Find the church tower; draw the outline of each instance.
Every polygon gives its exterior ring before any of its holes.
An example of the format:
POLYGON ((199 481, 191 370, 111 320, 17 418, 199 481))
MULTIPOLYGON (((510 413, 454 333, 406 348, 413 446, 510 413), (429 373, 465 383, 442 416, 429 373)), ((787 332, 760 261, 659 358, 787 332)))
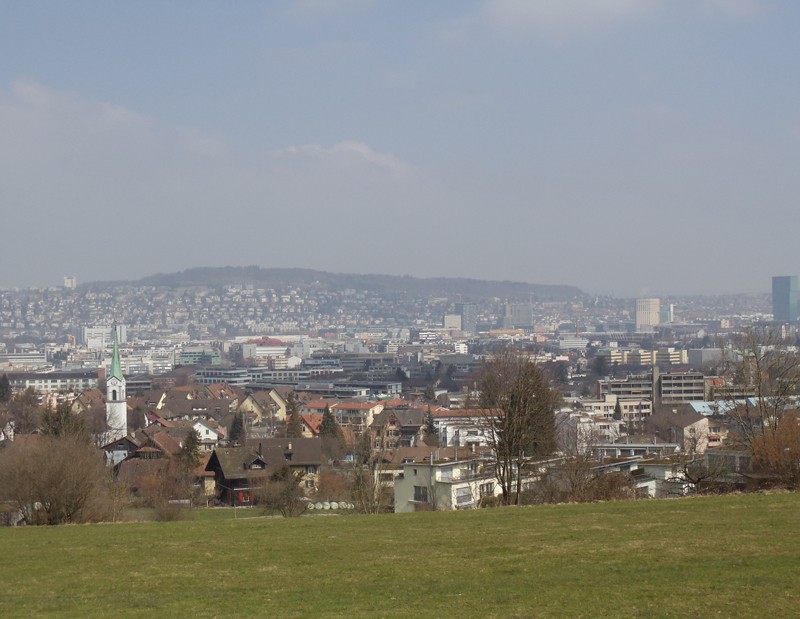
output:
POLYGON ((113 348, 111 368, 106 381, 106 415, 111 440, 116 440, 127 435, 127 415, 126 382, 121 369, 121 365, 116 322, 113 326, 113 348))

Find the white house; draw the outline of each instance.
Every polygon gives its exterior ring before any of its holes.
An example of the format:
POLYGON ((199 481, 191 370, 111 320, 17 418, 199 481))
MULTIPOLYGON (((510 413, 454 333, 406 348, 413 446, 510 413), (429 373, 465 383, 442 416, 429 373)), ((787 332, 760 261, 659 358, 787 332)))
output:
POLYGON ((499 412, 491 409, 438 409, 431 412, 439 438, 439 445, 443 447, 468 447, 473 448, 491 445, 493 441, 489 422, 493 416, 499 412))
POLYGON ((402 475, 396 478, 394 483, 395 499, 395 513, 418 511, 468 509, 478 507, 482 498, 501 495, 501 490, 493 474, 485 469, 486 460, 473 458, 465 460, 433 460, 423 463, 412 462, 404 464, 402 475))

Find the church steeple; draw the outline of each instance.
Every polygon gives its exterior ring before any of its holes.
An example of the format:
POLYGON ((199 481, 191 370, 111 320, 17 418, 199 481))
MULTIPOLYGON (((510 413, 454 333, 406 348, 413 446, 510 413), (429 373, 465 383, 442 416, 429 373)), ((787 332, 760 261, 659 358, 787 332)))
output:
POLYGON ((113 335, 113 347, 112 360, 109 378, 114 377, 124 382, 124 377, 122 372, 121 365, 117 332, 118 331, 116 322, 112 325, 113 335))
POLYGON ((112 326, 113 332, 113 350, 110 371, 106 381, 106 416, 112 440, 123 437, 127 434, 127 409, 126 382, 122 370, 120 356, 117 323, 112 326))

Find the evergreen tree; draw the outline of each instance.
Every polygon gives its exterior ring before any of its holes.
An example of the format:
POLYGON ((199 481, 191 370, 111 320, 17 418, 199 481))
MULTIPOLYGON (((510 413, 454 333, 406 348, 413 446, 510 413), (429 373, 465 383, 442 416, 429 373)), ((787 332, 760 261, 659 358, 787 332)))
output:
POLYGON ((233 420, 229 429, 229 443, 233 445, 242 443, 245 438, 245 434, 242 416, 238 411, 234 416, 233 420))
POLYGON ((9 380, 6 374, 3 374, 0 378, 0 403, 9 402, 11 398, 12 392, 9 380))
POLYGON ((302 426, 299 412, 295 412, 288 420, 286 431, 286 436, 291 438, 302 437, 302 426))
POLYGON ((439 446, 439 441, 438 430, 435 425, 430 405, 427 409, 424 426, 424 436, 423 440, 427 446, 439 446))
POLYGON ((178 455, 184 463, 191 469, 195 468, 199 464, 201 457, 201 439, 197 432, 192 427, 188 431, 181 450, 178 455))
POLYGON ((425 389, 424 394, 424 399, 429 402, 433 402, 436 397, 435 389, 433 385, 429 384, 425 389))
POLYGON ((294 392, 290 392, 287 397, 287 418, 286 437, 302 437, 302 427, 299 410, 299 405, 296 394, 294 392))
POLYGON ((614 420, 621 421, 622 419, 622 412, 621 405, 619 399, 617 399, 614 409, 613 418, 614 420))
POLYGON ((320 438, 322 441, 322 450, 324 454, 330 458, 335 459, 340 457, 344 447, 344 438, 342 430, 331 411, 329 407, 326 407, 320 428, 320 438))

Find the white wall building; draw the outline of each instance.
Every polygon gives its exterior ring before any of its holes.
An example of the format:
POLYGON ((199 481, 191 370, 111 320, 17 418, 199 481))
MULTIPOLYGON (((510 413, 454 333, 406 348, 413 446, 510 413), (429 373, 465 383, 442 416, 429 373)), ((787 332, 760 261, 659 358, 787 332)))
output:
POLYGON ((423 463, 408 463, 403 465, 403 474, 395 479, 395 513, 416 511, 469 509, 478 507, 482 498, 489 496, 500 496, 501 489, 494 475, 485 470, 485 461, 478 459, 456 461, 435 461, 423 463))
POLYGON ((660 299, 656 298, 640 298, 636 299, 635 314, 635 327, 637 332, 651 330, 656 325, 660 324, 660 299))

